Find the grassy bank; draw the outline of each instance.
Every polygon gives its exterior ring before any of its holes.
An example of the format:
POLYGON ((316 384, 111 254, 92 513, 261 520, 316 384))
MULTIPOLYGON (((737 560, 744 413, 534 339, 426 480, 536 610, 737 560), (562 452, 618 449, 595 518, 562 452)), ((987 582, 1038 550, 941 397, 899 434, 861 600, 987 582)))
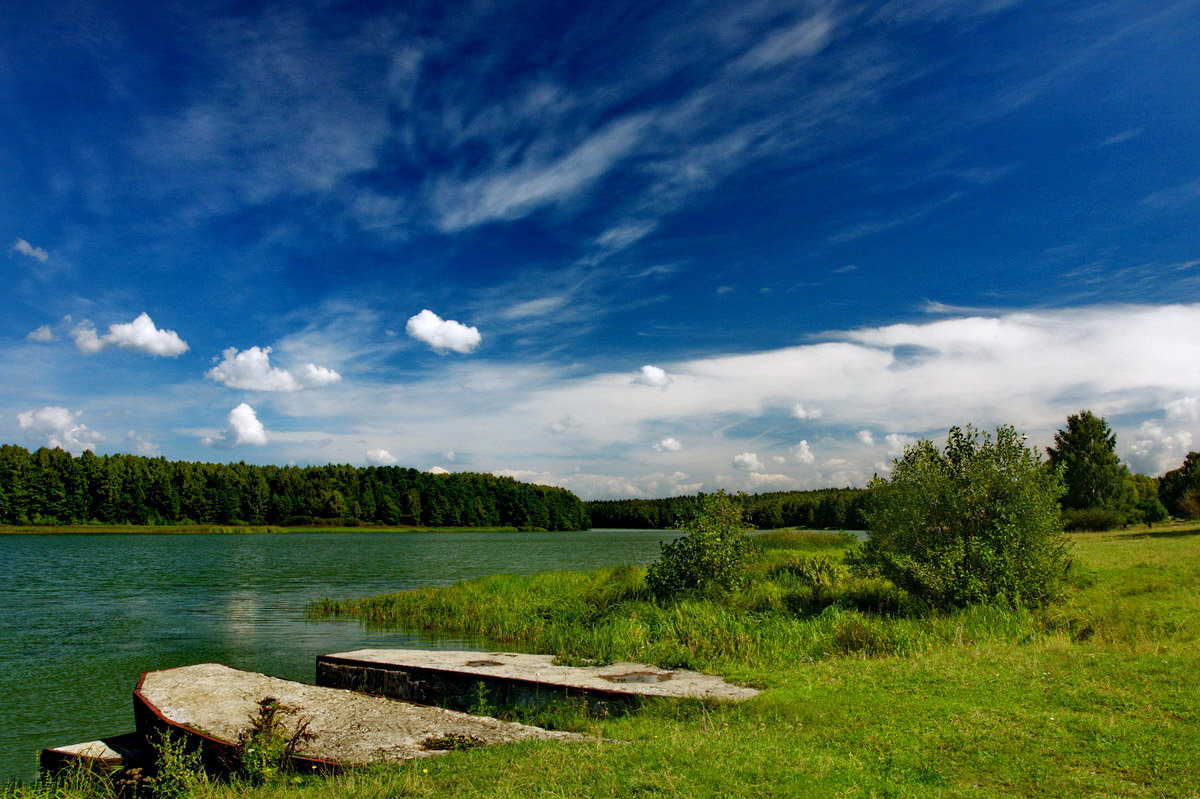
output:
POLYGON ((1200 785, 1200 526, 1177 525, 1073 536, 1071 587, 1065 602, 1041 612, 980 608, 943 615, 916 615, 887 585, 851 578, 837 565, 847 541, 797 532, 759 535, 753 579, 733 596, 718 600, 694 599, 662 608, 646 599, 641 569, 488 577, 443 588, 314 606, 314 615, 358 617, 368 624, 406 624, 478 634, 516 647, 598 659, 630 659, 709 670, 766 689, 758 699, 740 705, 652 702, 632 715, 601 720, 564 712, 557 724, 628 742, 576 746, 528 744, 464 752, 337 779, 274 783, 259 787, 196 785, 191 795, 219 797, 522 797, 1045 796, 1196 797, 1200 785))

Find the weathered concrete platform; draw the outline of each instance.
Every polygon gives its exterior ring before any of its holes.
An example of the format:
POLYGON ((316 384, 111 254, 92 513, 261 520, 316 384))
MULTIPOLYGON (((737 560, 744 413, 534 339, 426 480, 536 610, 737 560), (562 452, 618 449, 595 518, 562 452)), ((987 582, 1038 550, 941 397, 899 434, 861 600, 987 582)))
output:
POLYGON ((426 703, 440 703, 460 707, 468 706, 477 684, 483 683, 489 694, 504 702, 543 702, 564 696, 582 697, 590 703, 632 704, 646 697, 692 698, 737 701, 752 698, 760 693, 755 689, 731 684, 719 677, 685 670, 668 670, 635 663, 621 662, 599 667, 556 666, 552 655, 387 649, 365 649, 317 656, 317 684, 426 703))
POLYGON ((201 748, 207 764, 218 767, 232 754, 240 733, 249 728, 251 718, 258 713, 258 701, 268 696, 296 709, 296 713, 281 719, 290 732, 302 720, 309 720, 309 730, 317 737, 303 746, 294 759, 297 766, 327 771, 386 760, 403 760, 441 754, 453 744, 492 745, 534 739, 564 741, 588 741, 586 736, 523 725, 329 687, 312 686, 211 663, 144 673, 133 695, 139 733, 179 732, 201 748))
POLYGON ((149 755, 143 736, 138 733, 127 733, 94 741, 59 747, 46 748, 41 751, 39 758, 40 769, 47 773, 55 773, 78 763, 100 773, 112 772, 124 768, 144 765, 149 755))

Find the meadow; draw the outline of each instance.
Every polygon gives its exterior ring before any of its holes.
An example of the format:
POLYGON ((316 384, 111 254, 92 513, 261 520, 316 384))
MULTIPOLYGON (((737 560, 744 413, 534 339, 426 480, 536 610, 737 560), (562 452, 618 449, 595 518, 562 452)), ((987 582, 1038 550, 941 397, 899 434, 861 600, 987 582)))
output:
MULTIPOLYGON (((1200 525, 1190 523, 1073 535, 1068 595, 1041 611, 981 606, 950 613, 919 612, 885 584, 850 576, 840 562, 850 538, 785 530, 757 536, 750 581, 732 594, 657 605, 644 592, 644 569, 631 567, 517 577, 500 575, 387 596, 315 604, 312 615, 353 617, 372 625, 403 624, 484 635, 500 646, 558 653, 569 661, 628 659, 713 672, 765 690, 759 698, 739 705, 654 701, 627 715, 593 719, 576 706, 531 710, 487 708, 496 714, 592 733, 597 742, 581 746, 532 744, 474 750, 332 778, 277 778, 257 787, 193 781, 180 795, 215 797, 430 797, 1027 796, 1195 797, 1200 794, 1200 525)), ((35 797, 37 788, 13 788, 10 795, 35 797)))

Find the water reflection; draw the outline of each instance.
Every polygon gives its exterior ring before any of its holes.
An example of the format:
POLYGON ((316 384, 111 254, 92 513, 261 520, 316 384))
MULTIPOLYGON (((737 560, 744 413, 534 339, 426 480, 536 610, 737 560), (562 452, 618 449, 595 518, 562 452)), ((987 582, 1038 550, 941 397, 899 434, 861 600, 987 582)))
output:
POLYGON ((437 636, 402 630, 379 630, 344 621, 314 623, 304 620, 303 607, 314 599, 352 597, 440 584, 497 572, 524 573, 552 569, 581 569, 654 559, 670 532, 597 530, 585 533, 513 534, 444 533, 414 534, 363 533, 264 535, 70 535, 0 536, 0 644, 0 778, 32 775, 36 749, 113 735, 131 729, 130 695, 139 672, 209 661, 311 682, 316 654, 370 647, 486 649, 484 642, 458 636, 437 636))

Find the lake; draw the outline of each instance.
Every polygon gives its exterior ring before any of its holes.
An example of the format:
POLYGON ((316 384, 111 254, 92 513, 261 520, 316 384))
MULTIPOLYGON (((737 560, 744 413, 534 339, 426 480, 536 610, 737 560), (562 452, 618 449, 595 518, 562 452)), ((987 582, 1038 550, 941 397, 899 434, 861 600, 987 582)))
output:
POLYGON ((32 777, 36 772, 36 752, 42 748, 80 742, 133 730, 131 693, 142 671, 211 661, 311 683, 317 654, 367 647, 482 649, 481 642, 404 630, 371 631, 354 621, 305 621, 305 604, 320 598, 349 598, 453 582, 482 575, 648 563, 657 557, 660 543, 677 535, 671 531, 597 530, 567 533, 438 533, 144 534, 0 535, 0 779, 32 777))

